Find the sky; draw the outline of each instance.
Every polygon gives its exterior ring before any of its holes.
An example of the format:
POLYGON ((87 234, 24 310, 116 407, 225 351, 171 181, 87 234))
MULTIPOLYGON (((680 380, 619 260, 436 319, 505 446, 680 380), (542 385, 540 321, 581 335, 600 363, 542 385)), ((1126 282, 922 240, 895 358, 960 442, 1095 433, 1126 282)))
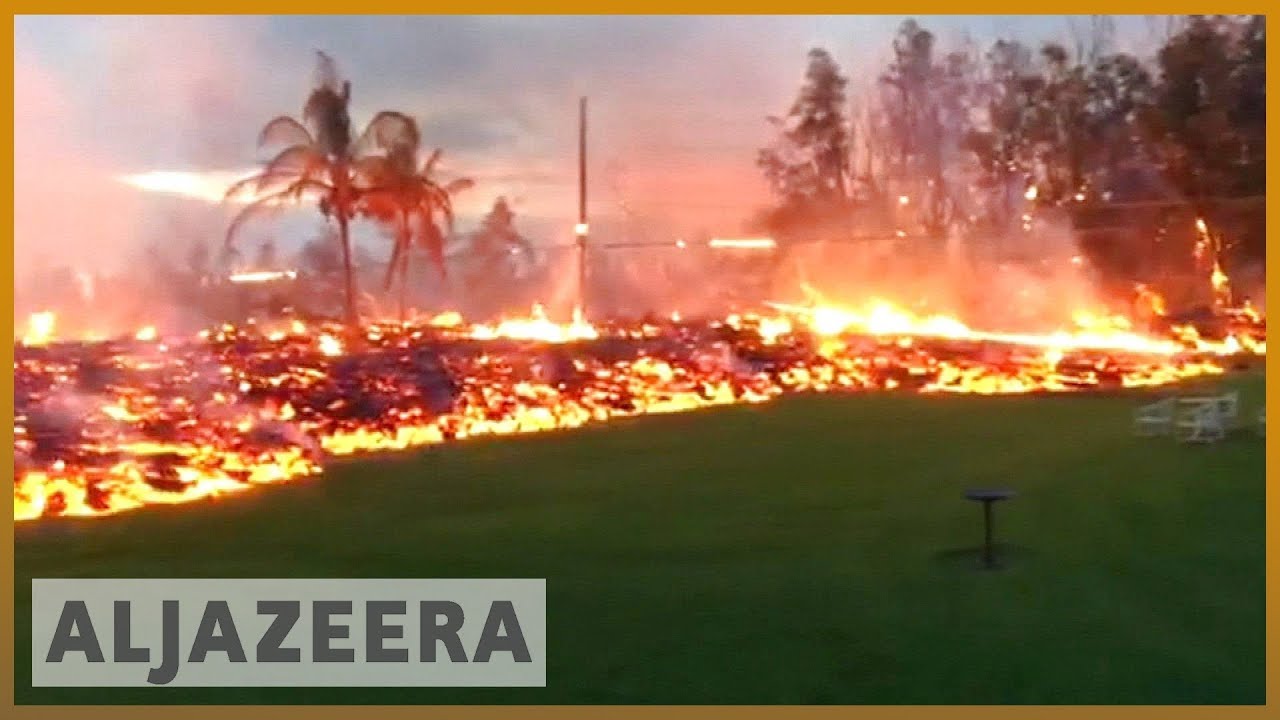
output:
MULTIPOLYGON (((545 244, 569 240, 576 214, 576 121, 578 97, 589 97, 589 191, 592 222, 624 242, 695 233, 733 234, 768 198, 753 160, 771 137, 765 116, 785 112, 801 82, 807 50, 817 45, 829 49, 851 78, 854 92, 883 68, 902 16, 405 17, 371 16, 16 17, 15 22, 15 264, 17 274, 34 265, 70 264, 79 269, 104 269, 136 261, 138 248, 154 243, 179 255, 190 238, 219 242, 230 210, 205 201, 148 193, 120 182, 121 175, 159 170, 226 174, 251 169, 259 159, 255 140, 263 123, 278 114, 298 115, 311 85, 316 49, 329 51, 353 86, 353 118, 359 126, 383 108, 406 111, 422 123, 425 145, 444 149, 443 176, 469 176, 478 183, 457 200, 464 230, 500 195, 509 200, 525 233, 545 244)), ((945 49, 967 35, 983 45, 998 37, 1014 37, 1030 44, 1070 37, 1070 21, 1063 16, 918 16, 945 49)), ((314 236, 321 222, 314 213, 295 212, 256 223, 252 232, 290 246, 314 236)), ((1155 20, 1133 15, 1115 19, 1117 45, 1141 51, 1155 35, 1155 20)))

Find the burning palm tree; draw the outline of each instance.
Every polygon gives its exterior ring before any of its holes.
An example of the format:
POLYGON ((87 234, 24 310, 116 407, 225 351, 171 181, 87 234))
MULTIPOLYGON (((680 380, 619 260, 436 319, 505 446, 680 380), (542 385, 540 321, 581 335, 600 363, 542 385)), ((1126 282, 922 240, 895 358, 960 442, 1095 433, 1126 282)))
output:
POLYGON ((443 276, 445 238, 453 231, 452 195, 473 185, 473 180, 463 178, 442 184, 435 179, 434 170, 443 152, 437 148, 418 168, 417 163, 421 139, 417 123, 411 118, 399 112, 383 111, 371 122, 362 140, 374 146, 360 149, 363 155, 357 162, 361 176, 369 179, 372 188, 360 197, 359 212, 393 229, 393 244, 385 278, 385 286, 389 291, 398 273, 400 286, 399 316, 404 321, 407 278, 411 251, 415 243, 426 250, 443 276))
POLYGON ((252 200, 232 221, 227 232, 227 244, 231 245, 245 221, 262 211, 301 201, 305 197, 316 197, 322 214, 336 220, 343 259, 346 321, 351 328, 358 327, 357 295, 349 229, 361 195, 367 187, 358 160, 363 149, 371 146, 370 133, 376 134, 377 126, 371 125, 360 139, 353 141, 349 108, 351 86, 349 81, 340 81, 335 62, 326 54, 319 51, 316 81, 299 120, 289 116, 278 116, 265 125, 259 136, 259 147, 284 146, 257 174, 232 185, 225 194, 227 199, 241 198, 250 193, 252 200))

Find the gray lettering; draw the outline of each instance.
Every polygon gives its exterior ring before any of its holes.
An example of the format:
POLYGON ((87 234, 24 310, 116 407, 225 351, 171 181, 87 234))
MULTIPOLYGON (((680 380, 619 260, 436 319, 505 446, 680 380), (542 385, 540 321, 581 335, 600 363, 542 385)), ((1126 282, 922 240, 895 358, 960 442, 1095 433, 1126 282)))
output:
POLYGON ((458 633, 464 621, 464 614, 461 605, 451 601, 421 601, 420 606, 420 615, 421 619, 420 632, 421 643, 420 656, 422 662, 436 662, 436 642, 443 642, 448 653, 450 662, 460 663, 467 662, 467 657, 458 633), (442 625, 436 624, 436 619, 443 615, 447 621, 442 625))
POLYGON ((164 600, 162 604, 162 662, 160 666, 150 670, 147 679, 148 683, 158 685, 169 684, 177 675, 178 663, 179 602, 174 600, 164 600))
POLYGON ((242 663, 247 661, 227 601, 215 600, 207 603, 193 642, 188 662, 197 663, 204 662, 209 652, 225 652, 229 661, 242 663))
POLYGON ((258 615, 273 614, 276 618, 263 634, 257 645, 257 662, 275 662, 296 663, 301 662, 301 652, 299 648, 282 648, 283 643, 300 617, 300 601, 258 601, 257 606, 258 615))
POLYGON ((65 603, 47 653, 46 662, 62 662, 66 653, 76 651, 83 652, 89 662, 101 663, 105 661, 93 627, 86 604, 82 601, 72 600, 65 603), (72 634, 72 629, 76 629, 76 634, 72 634))
POLYGON ((368 601, 366 608, 366 662, 408 662, 408 650, 404 648, 386 648, 383 643, 387 639, 399 639, 404 637, 404 627, 399 625, 387 625, 383 623, 384 615, 405 615, 407 611, 407 603, 403 601, 368 601))
POLYGON ((114 661, 119 663, 128 662, 141 662, 145 663, 150 661, 150 649, 131 647, 131 602, 126 600, 116 600, 114 604, 114 661))
POLYGON ((349 626, 329 624, 330 616, 335 614, 348 615, 352 614, 352 603, 348 601, 315 601, 313 605, 313 662, 336 662, 347 663, 354 662, 354 648, 330 648, 330 641, 334 639, 343 639, 351 637, 349 626))
POLYGON ((532 661, 511 601, 493 601, 479 640, 473 660, 477 662, 488 662, 493 652, 502 651, 511 652, 515 662, 527 663, 532 661), (505 629, 507 634, 497 635, 499 629, 505 629))

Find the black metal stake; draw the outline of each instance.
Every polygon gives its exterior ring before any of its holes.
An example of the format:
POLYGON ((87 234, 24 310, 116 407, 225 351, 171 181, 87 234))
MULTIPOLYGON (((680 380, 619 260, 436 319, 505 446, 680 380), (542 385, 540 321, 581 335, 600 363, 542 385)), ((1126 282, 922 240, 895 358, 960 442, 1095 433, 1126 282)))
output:
POLYGON ((984 507, 985 529, 984 556, 984 565, 987 569, 991 569, 994 565, 993 549, 992 512, 992 500, 987 500, 983 502, 984 507))
POLYGON ((1013 497, 1015 493, 1011 489, 997 488, 990 489, 970 489, 965 492, 965 497, 970 500, 983 503, 984 529, 984 540, 982 552, 983 568, 989 570, 996 568, 993 537, 993 503, 1013 497))

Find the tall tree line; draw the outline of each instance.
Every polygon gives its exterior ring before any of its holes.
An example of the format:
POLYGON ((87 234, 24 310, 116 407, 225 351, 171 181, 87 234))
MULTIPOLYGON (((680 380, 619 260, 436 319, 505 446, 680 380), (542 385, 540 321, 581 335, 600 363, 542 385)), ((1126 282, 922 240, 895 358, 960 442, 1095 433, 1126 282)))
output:
MULTIPOLYGON (((1144 201, 1184 201, 1197 209, 1225 198, 1256 198, 1265 194, 1265 19, 1260 16, 1191 16, 1179 19, 1152 57, 1140 57, 1113 49, 1113 31, 1105 17, 1073 27, 1072 40, 1033 47, 1014 39, 1000 39, 983 48, 969 42, 942 49, 933 33, 914 20, 904 22, 891 42, 891 60, 878 74, 874 89, 855 101, 849 98, 848 76, 826 49, 811 50, 800 92, 786 115, 768 119, 778 130, 776 142, 761 151, 757 161, 776 199, 759 221, 783 241, 799 242, 848 234, 853 227, 903 231, 941 237, 952 231, 1008 232, 1020 225, 1028 199, 1038 208, 1076 209, 1096 204, 1144 201), (903 228, 901 207, 910 204, 912 226, 903 228)), ((1266 249, 1260 233, 1240 244, 1240 251, 1260 258, 1266 249)))

